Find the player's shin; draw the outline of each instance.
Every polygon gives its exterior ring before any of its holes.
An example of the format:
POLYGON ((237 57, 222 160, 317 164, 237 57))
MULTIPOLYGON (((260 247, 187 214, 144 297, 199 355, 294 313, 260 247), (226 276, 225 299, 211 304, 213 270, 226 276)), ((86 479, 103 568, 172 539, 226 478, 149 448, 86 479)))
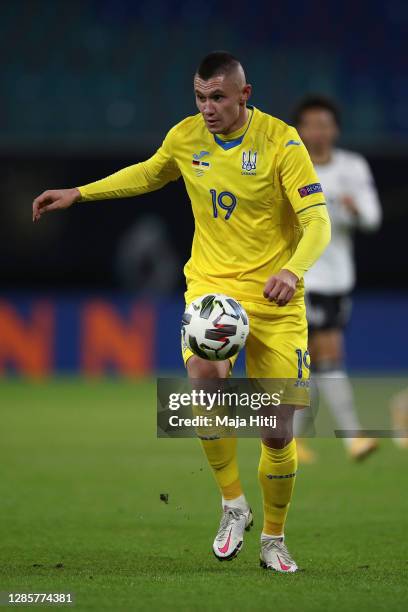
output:
POLYGON ((221 491, 224 500, 234 500, 242 495, 242 490, 239 478, 239 473, 237 459, 237 438, 229 438, 206 440, 201 440, 202 447, 213 472, 216 481, 221 491))
MULTIPOLYGON (((361 427, 355 408, 352 387, 349 379, 346 373, 341 367, 324 368, 324 364, 319 364, 313 374, 315 380, 321 395, 327 403, 339 429, 352 432, 358 431, 361 427)), ((346 437, 343 439, 345 446, 351 446, 354 437, 346 437)))
POLYGON ((239 477, 236 455, 237 438, 221 438, 209 440, 200 440, 222 494, 222 515, 218 530, 214 540, 212 549, 216 558, 221 561, 230 560, 237 556, 242 549, 244 536, 244 532, 249 530, 253 524, 252 512, 242 492, 239 477))
POLYGON ((258 476, 263 496, 264 519, 263 534, 271 536, 282 536, 284 533, 284 527, 292 496, 297 468, 297 460, 296 443, 293 438, 287 445, 280 449, 267 446, 263 441, 261 445, 262 448, 258 472, 258 476))
POLYGON ((342 438, 351 458, 358 461, 363 460, 379 447, 376 439, 370 438, 360 437, 359 432, 362 428, 354 404, 353 391, 351 383, 345 371, 340 368, 324 371, 319 370, 316 374, 316 379, 319 390, 322 396, 326 400, 340 430, 351 433, 350 437, 346 435, 342 438))

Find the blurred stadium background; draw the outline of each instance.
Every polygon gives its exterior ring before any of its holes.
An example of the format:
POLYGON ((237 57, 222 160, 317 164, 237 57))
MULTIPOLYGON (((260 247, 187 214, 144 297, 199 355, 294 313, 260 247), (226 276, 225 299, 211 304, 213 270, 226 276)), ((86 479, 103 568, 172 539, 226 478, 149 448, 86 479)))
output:
POLYGON ((342 145, 366 154, 372 167, 385 213, 381 231, 372 235, 356 235, 358 282, 353 319, 348 331, 348 365, 357 371, 400 371, 408 368, 406 312, 408 308, 406 258, 408 132, 407 5, 404 1, 359 3, 311 2, 286 3, 248 2, 192 4, 184 1, 89 1, 17 0, 1 4, 0 43, 5 64, 1 73, 1 125, 0 244, 2 301, 0 311, 0 369, 28 374, 110 371, 139 375, 181 368, 177 346, 183 287, 182 266, 189 256, 193 224, 182 181, 143 198, 84 205, 32 227, 29 208, 33 197, 46 188, 73 186, 85 183, 150 156, 170 127, 195 110, 191 78, 200 56, 215 48, 227 48, 240 57, 254 86, 253 104, 290 122, 291 109, 302 94, 318 91, 338 99, 343 115, 342 145), (244 17, 250 8, 250 24, 244 17))
MULTIPOLYGON (((218 494, 194 440, 155 440, 155 375, 183 371, 179 345, 179 324, 184 305, 182 268, 189 255, 194 222, 181 181, 142 198, 79 205, 62 214, 49 215, 34 227, 31 221, 31 200, 45 189, 81 185, 151 156, 170 127, 195 110, 191 79, 200 57, 214 49, 228 49, 242 60, 254 89, 253 104, 288 121, 296 101, 306 93, 319 92, 337 98, 343 113, 342 146, 364 153, 373 169, 385 216, 380 232, 371 235, 355 233, 358 280, 351 323, 347 331, 347 363, 353 374, 398 376, 398 388, 405 386, 408 369, 407 203, 408 199, 408 5, 406 0, 262 2, 127 0, 15 0, 1 3, 0 188, 0 387, 3 440, 0 483, 2 556, 0 589, 74 589, 81 595, 82 609, 148 609, 158 604, 191 611, 200 597, 201 608, 219 609, 219 592, 237 609, 255 609, 269 579, 256 573, 257 537, 250 541, 241 566, 229 566, 217 574, 207 552, 217 521, 218 494), (168 506, 158 500, 161 492, 170 492, 168 506), (180 542, 181 529, 188 547, 180 542)), ((308 467, 299 482, 289 525, 300 563, 309 569, 294 582, 278 582, 282 610, 302 610, 338 609, 339 601, 348 610, 403 609, 400 576, 406 565, 405 535, 407 511, 402 484, 406 474, 406 457, 389 443, 360 470, 345 463, 342 448, 320 440, 326 463, 308 467)), ((242 440, 242 473, 256 510, 260 509, 260 496, 255 478, 258 440, 242 440)), ((357 398, 368 409, 385 410, 396 385, 389 378, 387 384, 359 384, 357 398)))

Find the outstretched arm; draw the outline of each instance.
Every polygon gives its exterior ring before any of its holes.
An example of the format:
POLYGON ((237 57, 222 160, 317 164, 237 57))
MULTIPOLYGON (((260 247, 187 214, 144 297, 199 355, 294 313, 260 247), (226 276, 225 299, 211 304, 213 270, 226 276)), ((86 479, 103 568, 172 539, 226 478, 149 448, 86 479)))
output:
POLYGON ((173 160, 164 155, 161 149, 148 160, 125 168, 105 178, 78 188, 83 201, 130 197, 153 191, 159 189, 172 180, 176 180, 180 176, 180 172, 177 166, 173 160))
POLYGON ((32 207, 32 216, 33 222, 38 222, 44 213, 56 210, 62 210, 67 208, 80 199, 81 195, 77 187, 72 189, 50 190, 45 191, 41 195, 34 199, 32 207))
POLYGON ((176 180, 180 175, 179 169, 173 157, 168 135, 162 145, 152 157, 146 161, 125 168, 105 178, 78 188, 46 191, 36 198, 33 203, 33 222, 38 221, 44 213, 67 208, 77 201, 84 201, 131 197, 159 189, 172 180, 176 180))

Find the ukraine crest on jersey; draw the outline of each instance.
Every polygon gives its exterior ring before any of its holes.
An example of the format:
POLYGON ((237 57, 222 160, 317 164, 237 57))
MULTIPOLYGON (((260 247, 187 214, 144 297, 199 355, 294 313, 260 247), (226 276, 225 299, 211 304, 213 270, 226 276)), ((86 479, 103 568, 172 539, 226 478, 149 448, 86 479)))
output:
MULTIPOLYGON (((324 196, 315 188, 318 179, 307 151, 294 128, 254 107, 250 107, 247 124, 239 131, 226 137, 211 134, 207 129, 201 114, 189 117, 171 129, 156 155, 162 166, 172 166, 175 179, 181 174, 191 201, 195 222, 195 229, 191 257, 185 267, 187 286, 186 302, 203 293, 218 291, 244 301, 264 303, 263 288, 268 277, 277 272, 287 263, 297 246, 301 231, 296 214, 309 207, 324 202, 324 196)), ((298 297, 303 293, 303 286, 300 282, 298 290, 298 297)))

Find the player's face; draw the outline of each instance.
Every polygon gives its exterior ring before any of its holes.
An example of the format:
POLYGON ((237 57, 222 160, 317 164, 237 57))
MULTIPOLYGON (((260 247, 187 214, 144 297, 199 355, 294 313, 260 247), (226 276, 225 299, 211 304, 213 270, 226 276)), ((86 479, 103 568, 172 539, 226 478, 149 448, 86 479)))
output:
POLYGON ((325 109, 320 109, 316 108, 307 110, 302 113, 300 122, 297 127, 300 135, 308 150, 319 152, 331 150, 338 136, 338 129, 334 118, 331 112, 325 109))
POLYGON ((251 91, 251 85, 244 85, 241 89, 234 75, 221 75, 205 80, 196 75, 194 79, 194 86, 197 106, 204 119, 206 126, 211 133, 226 134, 230 133, 241 127, 245 122, 246 116, 245 105, 251 91))

